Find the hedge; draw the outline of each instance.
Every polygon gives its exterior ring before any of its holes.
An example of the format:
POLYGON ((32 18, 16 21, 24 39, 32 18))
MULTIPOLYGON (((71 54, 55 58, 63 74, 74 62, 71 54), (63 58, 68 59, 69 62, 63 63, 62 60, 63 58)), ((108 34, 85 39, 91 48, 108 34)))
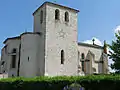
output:
POLYGON ((43 77, 27 78, 21 78, 23 77, 13 78, 1 79, 0 82, 0 90, 63 90, 64 87, 68 85, 69 86, 74 83, 78 84, 83 87, 86 89, 84 90, 120 90, 120 75, 93 75, 89 76, 65 76, 49 77, 43 77))

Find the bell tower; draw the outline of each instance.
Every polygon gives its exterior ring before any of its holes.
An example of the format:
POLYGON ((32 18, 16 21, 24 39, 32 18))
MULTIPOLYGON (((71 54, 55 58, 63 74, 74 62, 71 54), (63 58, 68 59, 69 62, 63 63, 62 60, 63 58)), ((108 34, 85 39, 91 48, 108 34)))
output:
POLYGON ((59 75, 76 75, 77 73, 77 69, 78 63, 77 59, 78 55, 77 46, 78 46, 77 37, 77 16, 79 11, 75 9, 57 4, 49 2, 46 2, 42 5, 33 13, 34 17, 34 32, 40 32, 42 33, 40 46, 43 51, 43 52, 40 53, 44 53, 44 56, 41 60, 43 60, 44 64, 44 75, 54 76, 59 75))

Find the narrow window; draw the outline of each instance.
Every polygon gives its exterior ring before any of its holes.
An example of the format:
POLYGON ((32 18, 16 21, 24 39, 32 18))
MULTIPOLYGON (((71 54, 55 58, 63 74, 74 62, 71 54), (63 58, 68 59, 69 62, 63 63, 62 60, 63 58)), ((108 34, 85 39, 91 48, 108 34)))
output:
POLYGON ((69 22, 69 13, 67 12, 65 12, 65 21, 68 22, 69 22))
POLYGON ((80 52, 78 50, 78 62, 80 59, 80 52))
POLYGON ((1 65, 4 65, 5 61, 2 61, 1 65))
POLYGON ((41 11, 40 16, 40 21, 42 25, 43 22, 43 11, 41 11))
POLYGON ((81 61, 82 71, 84 71, 84 61, 81 61))
POLYGON ((29 62, 29 58, 28 56, 28 60, 29 62))
POLYGON ((55 12, 55 20, 59 20, 60 13, 58 9, 56 9, 55 12))
POLYGON ((61 50, 61 64, 64 64, 64 50, 61 50))
POLYGON ((16 67, 16 49, 13 49, 12 52, 13 53, 12 58, 12 63, 11 67, 14 68, 16 67))
POLYGON ((3 48, 5 48, 5 53, 7 53, 7 45, 3 48))
POLYGON ((85 56, 83 52, 81 55, 82 60, 83 59, 85 59, 85 56))
POLYGON ((12 68, 15 68, 16 64, 16 55, 12 55, 12 68))

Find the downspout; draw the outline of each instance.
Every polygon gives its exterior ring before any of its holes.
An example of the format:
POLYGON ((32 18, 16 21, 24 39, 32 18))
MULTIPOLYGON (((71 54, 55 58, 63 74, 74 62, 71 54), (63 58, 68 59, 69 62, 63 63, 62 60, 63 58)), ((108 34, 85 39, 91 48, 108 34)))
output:
POLYGON ((19 77, 20 66, 20 62, 21 50, 21 43, 19 46, 19 58, 18 63, 17 76, 19 77))

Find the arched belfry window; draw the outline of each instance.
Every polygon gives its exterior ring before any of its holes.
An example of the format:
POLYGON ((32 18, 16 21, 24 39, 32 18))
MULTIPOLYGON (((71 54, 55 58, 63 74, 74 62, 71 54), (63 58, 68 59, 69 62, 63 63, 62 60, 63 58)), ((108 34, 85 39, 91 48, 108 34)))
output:
POLYGON ((83 52, 81 55, 82 60, 83 59, 85 59, 85 56, 83 52))
POLYGON ((64 64, 64 50, 61 50, 61 64, 64 64))
POLYGON ((15 47, 12 51, 12 59, 11 64, 11 68, 15 68, 16 66, 16 51, 15 47))
POLYGON ((65 12, 65 21, 68 22, 69 22, 69 13, 67 12, 65 12))
POLYGON ((55 11, 55 20, 59 20, 60 18, 60 12, 57 8, 55 11))
POLYGON ((43 22, 43 11, 41 9, 40 16, 40 21, 42 25, 43 22))

